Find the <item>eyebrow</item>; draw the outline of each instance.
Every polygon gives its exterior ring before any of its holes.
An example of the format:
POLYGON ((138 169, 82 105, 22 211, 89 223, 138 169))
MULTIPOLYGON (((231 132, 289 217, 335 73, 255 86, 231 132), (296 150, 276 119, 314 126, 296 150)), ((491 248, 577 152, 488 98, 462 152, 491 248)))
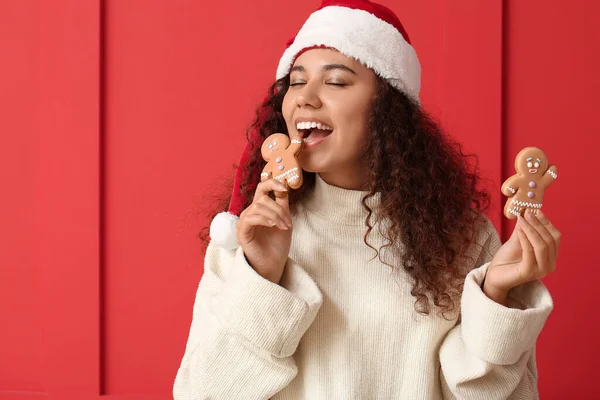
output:
MULTIPOLYGON (((339 69, 347 71, 355 75, 358 75, 355 71, 348 67, 342 64, 327 64, 322 67, 323 72, 324 71, 329 71, 339 69)), ((290 73, 294 71, 298 71, 305 72, 305 68, 302 66, 293 66, 295 67, 291 68, 290 73)))

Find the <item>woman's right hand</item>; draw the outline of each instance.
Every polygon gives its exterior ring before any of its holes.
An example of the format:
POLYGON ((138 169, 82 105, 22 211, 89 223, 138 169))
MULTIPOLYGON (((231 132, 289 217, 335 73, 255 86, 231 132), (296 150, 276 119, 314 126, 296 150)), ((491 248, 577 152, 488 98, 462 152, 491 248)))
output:
POLYGON ((289 207, 289 199, 288 192, 284 185, 273 179, 269 179, 258 184, 252 204, 241 213, 237 228, 237 237, 248 263, 263 277, 275 283, 279 284, 287 260, 291 244, 292 230, 292 222, 289 207), (272 190, 275 195, 275 200, 271 199, 268 195, 272 190))

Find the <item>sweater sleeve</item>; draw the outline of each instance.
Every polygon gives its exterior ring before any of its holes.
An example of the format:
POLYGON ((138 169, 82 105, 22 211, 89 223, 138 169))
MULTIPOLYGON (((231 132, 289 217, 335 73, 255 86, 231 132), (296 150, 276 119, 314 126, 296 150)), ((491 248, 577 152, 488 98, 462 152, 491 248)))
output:
POLYGON ((249 399, 267 399, 284 388, 297 375, 297 366, 292 356, 301 338, 313 321, 322 303, 322 295, 316 284, 304 269, 288 258, 280 285, 263 278, 247 263, 241 247, 235 250, 224 250, 211 242, 207 249, 204 274, 197 289, 190 330, 184 354, 174 382, 173 395, 175 400, 228 399, 240 398, 249 399))
POLYGON ((488 298, 481 288, 490 260, 501 245, 498 234, 489 220, 486 236, 478 262, 486 261, 483 265, 471 271, 466 278, 461 300, 461 321, 447 335, 440 348, 441 381, 445 399, 539 399, 537 387, 537 370, 535 356, 535 347, 537 339, 553 307, 553 301, 546 287, 539 281, 530 282, 513 289, 509 292, 508 307, 503 306, 488 298))

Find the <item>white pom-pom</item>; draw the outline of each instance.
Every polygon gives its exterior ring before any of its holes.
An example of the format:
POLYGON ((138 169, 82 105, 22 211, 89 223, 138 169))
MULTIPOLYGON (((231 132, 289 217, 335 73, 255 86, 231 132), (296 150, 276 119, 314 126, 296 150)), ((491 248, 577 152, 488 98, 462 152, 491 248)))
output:
POLYGON ((221 212, 214 217, 210 226, 210 234, 211 240, 220 247, 231 250, 236 249, 239 245, 237 237, 237 224, 239 217, 228 212, 221 212))

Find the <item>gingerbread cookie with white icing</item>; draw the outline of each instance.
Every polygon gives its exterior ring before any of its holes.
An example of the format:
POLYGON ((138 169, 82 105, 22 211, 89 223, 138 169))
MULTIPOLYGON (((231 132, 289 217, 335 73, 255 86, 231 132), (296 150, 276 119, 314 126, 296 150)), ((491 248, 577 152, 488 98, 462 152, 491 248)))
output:
POLYGON ((301 139, 291 139, 288 135, 281 133, 276 133, 269 136, 264 142, 261 148, 261 152, 263 159, 268 162, 261 174, 261 182, 273 178, 293 189, 297 189, 301 187, 303 183, 302 171, 299 165, 297 158, 302 149, 303 143, 301 139))
POLYGON ((557 178, 557 167, 554 165, 549 165, 548 160, 545 154, 541 149, 534 147, 527 147, 520 151, 516 157, 515 162, 515 169, 517 173, 506 180, 503 184, 501 188, 502 193, 508 197, 504 209, 504 215, 510 219, 515 219, 519 215, 523 216, 526 209, 530 209, 535 215, 542 207, 545 189, 557 178))

